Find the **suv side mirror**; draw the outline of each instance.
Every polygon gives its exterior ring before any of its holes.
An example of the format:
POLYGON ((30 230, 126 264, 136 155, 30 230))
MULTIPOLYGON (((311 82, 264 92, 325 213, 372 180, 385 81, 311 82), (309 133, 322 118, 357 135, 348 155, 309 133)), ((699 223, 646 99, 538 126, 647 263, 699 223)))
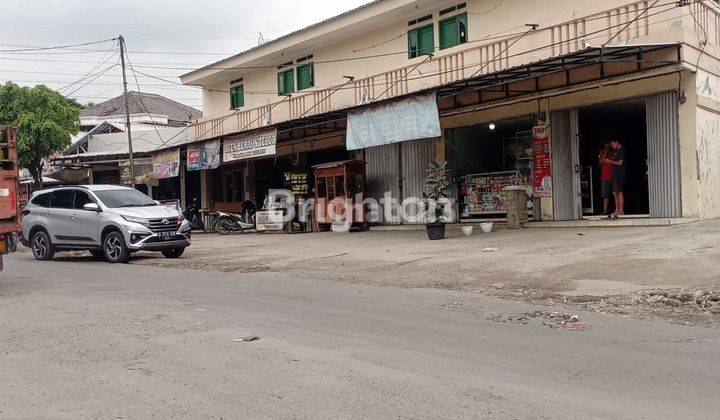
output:
POLYGON ((96 203, 86 203, 85 205, 84 203, 83 209, 87 211, 101 212, 101 210, 98 204, 96 203))

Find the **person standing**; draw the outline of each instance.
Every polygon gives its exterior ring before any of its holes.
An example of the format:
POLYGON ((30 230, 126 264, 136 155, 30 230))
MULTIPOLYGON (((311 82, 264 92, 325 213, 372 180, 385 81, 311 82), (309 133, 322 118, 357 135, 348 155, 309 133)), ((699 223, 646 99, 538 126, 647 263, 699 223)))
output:
POLYGON ((600 173, 601 191, 601 197, 603 201, 603 215, 608 216, 609 214, 609 208, 610 198, 613 193, 612 187, 613 169, 613 165, 607 162, 608 159, 614 159, 614 154, 609 141, 603 141, 603 147, 599 153, 599 161, 601 169, 600 173))
POLYGON ((612 165, 612 181, 613 191, 615 198, 616 207, 615 211, 609 218, 615 219, 624 214, 624 189, 626 178, 627 167, 626 160, 626 150, 621 141, 619 140, 612 140, 610 143, 615 155, 611 158, 606 158, 605 162, 612 165))

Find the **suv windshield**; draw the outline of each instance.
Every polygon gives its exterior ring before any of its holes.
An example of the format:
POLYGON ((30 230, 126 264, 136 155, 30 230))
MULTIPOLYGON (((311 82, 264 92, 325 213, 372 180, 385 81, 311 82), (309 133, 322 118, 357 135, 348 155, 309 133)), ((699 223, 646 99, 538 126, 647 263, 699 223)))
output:
POLYGON ((105 206, 112 208, 131 207, 139 207, 156 206, 157 204, 148 196, 136 190, 128 188, 129 189, 97 190, 95 193, 105 206))

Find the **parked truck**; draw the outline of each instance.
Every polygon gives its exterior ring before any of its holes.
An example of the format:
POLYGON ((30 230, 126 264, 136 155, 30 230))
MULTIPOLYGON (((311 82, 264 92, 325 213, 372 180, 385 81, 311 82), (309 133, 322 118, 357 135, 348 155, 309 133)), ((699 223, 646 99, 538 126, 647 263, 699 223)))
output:
POLYGON ((20 231, 21 216, 18 199, 19 187, 19 174, 17 148, 17 138, 15 126, 0 126, 0 272, 3 268, 3 256, 9 252, 14 252, 16 245, 16 234, 20 231))

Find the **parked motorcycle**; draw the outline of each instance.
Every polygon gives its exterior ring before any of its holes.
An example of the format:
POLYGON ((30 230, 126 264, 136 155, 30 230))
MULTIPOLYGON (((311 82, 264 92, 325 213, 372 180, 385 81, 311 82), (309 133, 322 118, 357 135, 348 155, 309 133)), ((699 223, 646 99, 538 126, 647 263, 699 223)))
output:
POLYGON ((226 212, 219 212, 215 215, 214 228, 217 233, 223 235, 227 235, 233 232, 252 232, 256 231, 255 218, 256 209, 253 203, 248 201, 243 204, 243 213, 247 214, 249 222, 245 222, 241 214, 226 212))
POLYGON ((188 205, 183 213, 183 215, 190 225, 192 230, 199 230, 206 231, 205 226, 202 219, 202 215, 200 213, 200 206, 198 198, 194 198, 189 206, 188 205))

